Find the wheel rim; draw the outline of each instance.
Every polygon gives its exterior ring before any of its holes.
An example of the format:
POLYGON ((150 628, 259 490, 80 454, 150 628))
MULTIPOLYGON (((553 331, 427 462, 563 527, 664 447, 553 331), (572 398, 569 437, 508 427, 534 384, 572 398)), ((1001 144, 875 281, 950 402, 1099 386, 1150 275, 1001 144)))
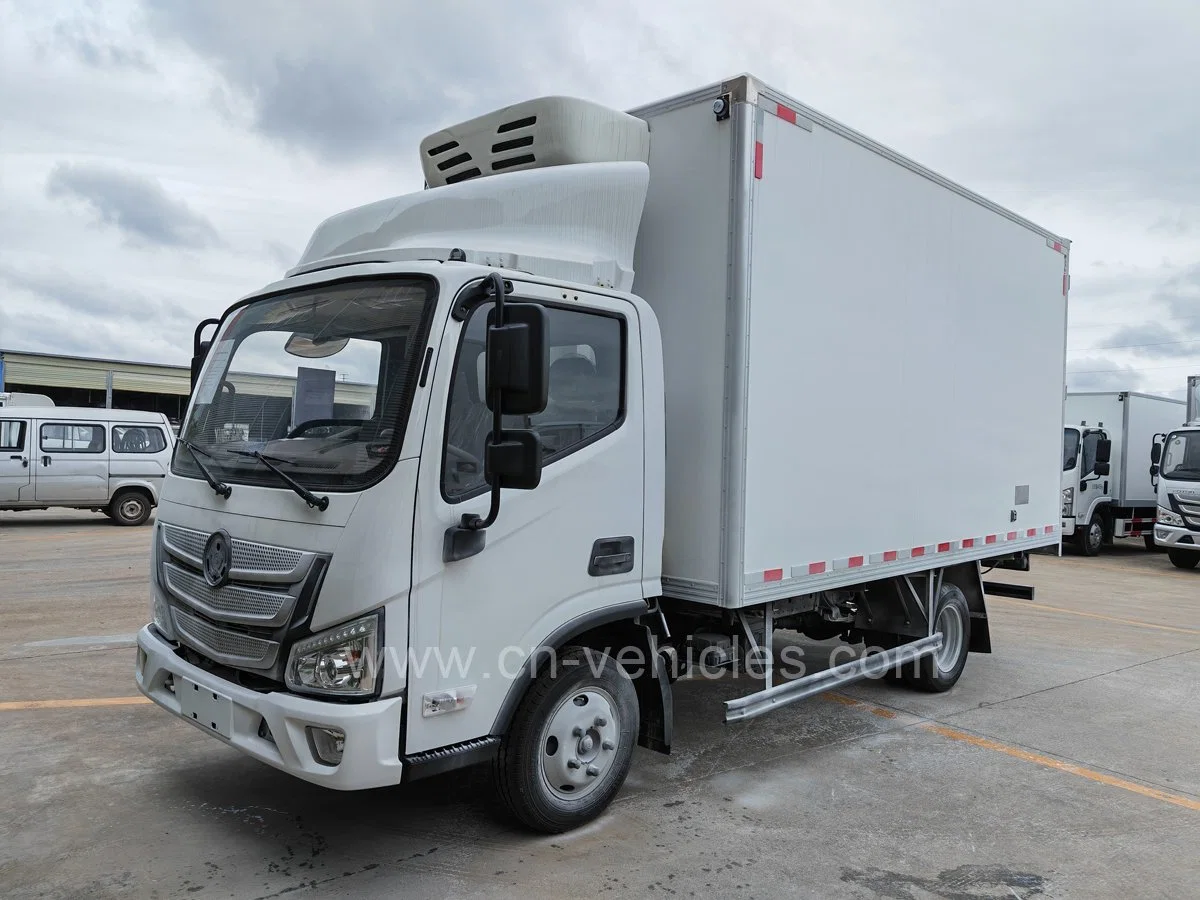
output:
POLYGON ((593 687, 570 694, 561 701, 542 730, 539 748, 541 777, 547 789, 561 800, 577 800, 593 792, 606 778, 617 758, 616 752, 621 730, 615 701, 607 691, 593 687))
POLYGON ((121 502, 119 509, 123 518, 130 519, 135 519, 141 516, 143 509, 143 505, 141 501, 135 498, 127 498, 121 502))
POLYGON ((960 610, 956 606, 946 605, 940 612, 936 620, 937 630, 942 634, 942 645, 937 654, 935 660, 940 674, 951 673, 957 665, 962 652, 964 633, 964 626, 960 610))
POLYGON ((1098 549, 1101 544, 1103 535, 1101 526, 1099 522, 1092 522, 1089 526, 1087 539, 1090 548, 1094 549, 1098 549))

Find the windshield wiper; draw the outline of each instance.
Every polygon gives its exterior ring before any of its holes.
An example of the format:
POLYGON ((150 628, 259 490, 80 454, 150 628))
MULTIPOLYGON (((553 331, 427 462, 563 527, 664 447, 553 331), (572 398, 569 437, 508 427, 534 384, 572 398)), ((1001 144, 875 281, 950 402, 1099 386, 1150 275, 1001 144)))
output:
POLYGON ((309 507, 324 511, 330 503, 328 496, 319 497, 293 479, 283 471, 273 464, 272 460, 285 463, 289 463, 293 461, 278 457, 269 456, 257 450, 253 451, 236 450, 230 449, 228 452, 241 456, 255 458, 275 474, 290 488, 306 502, 309 507))
POLYGON ((229 485, 216 479, 200 460, 200 453, 210 458, 215 458, 212 454, 198 447, 188 440, 183 438, 177 438, 177 442, 187 449, 198 469, 208 484, 216 494, 226 499, 230 497, 232 489, 229 485))

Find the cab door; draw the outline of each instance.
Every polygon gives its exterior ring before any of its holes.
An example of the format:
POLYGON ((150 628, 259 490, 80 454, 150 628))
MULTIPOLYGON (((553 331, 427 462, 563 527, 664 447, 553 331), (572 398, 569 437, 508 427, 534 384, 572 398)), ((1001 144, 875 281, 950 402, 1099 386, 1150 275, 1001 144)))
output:
POLYGON ((34 481, 34 497, 39 504, 72 506, 90 503, 105 504, 109 499, 109 461, 106 423, 72 421, 68 418, 37 421, 37 457, 31 463, 34 481))
POLYGON ((24 500, 32 500, 27 491, 31 478, 31 421, 12 417, 0 418, 0 504, 15 503, 24 500))
POLYGON ((414 587, 411 595, 406 748, 409 754, 488 735, 511 684, 529 653, 567 623, 642 599, 644 444, 640 337, 634 305, 622 299, 516 284, 511 301, 541 302, 547 311, 550 352, 548 406, 542 414, 505 420, 506 427, 534 429, 542 439, 544 466, 538 488, 503 492, 498 519, 486 532, 485 547, 473 557, 444 561, 444 534, 468 513, 486 516, 490 497, 483 471, 484 444, 491 429, 491 414, 483 399, 485 321, 491 304, 479 305, 460 323, 450 319, 441 346, 432 388, 420 470, 414 538, 414 587), (455 710, 445 713, 447 696, 456 697, 455 710))

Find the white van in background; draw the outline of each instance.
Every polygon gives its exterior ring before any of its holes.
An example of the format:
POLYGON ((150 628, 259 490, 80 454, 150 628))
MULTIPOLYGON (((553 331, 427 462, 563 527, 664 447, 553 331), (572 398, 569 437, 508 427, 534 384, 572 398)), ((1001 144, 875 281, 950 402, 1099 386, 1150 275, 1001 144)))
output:
POLYGON ((160 487, 169 466, 176 439, 165 414, 126 410, 40 406, 13 406, 0 409, 0 510, 21 510, 66 507, 102 511, 119 525, 141 525, 147 521, 158 503, 160 487))

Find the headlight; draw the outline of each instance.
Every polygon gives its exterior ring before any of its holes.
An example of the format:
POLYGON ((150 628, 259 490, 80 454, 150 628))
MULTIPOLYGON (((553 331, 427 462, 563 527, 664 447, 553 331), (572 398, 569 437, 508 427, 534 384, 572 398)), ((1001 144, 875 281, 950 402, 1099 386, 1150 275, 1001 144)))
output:
POLYGON ((1073 503, 1075 491, 1073 487, 1062 489, 1062 516, 1069 516, 1073 515, 1073 503))
POLYGON ((289 688, 298 692, 328 694, 343 696, 367 696, 374 692, 378 666, 379 615, 374 614, 330 629, 296 643, 291 650, 285 676, 285 682, 289 688))
POLYGON ((1160 506, 1157 510, 1157 523, 1165 525, 1179 527, 1184 527, 1185 523, 1182 517, 1174 512, 1160 506))

